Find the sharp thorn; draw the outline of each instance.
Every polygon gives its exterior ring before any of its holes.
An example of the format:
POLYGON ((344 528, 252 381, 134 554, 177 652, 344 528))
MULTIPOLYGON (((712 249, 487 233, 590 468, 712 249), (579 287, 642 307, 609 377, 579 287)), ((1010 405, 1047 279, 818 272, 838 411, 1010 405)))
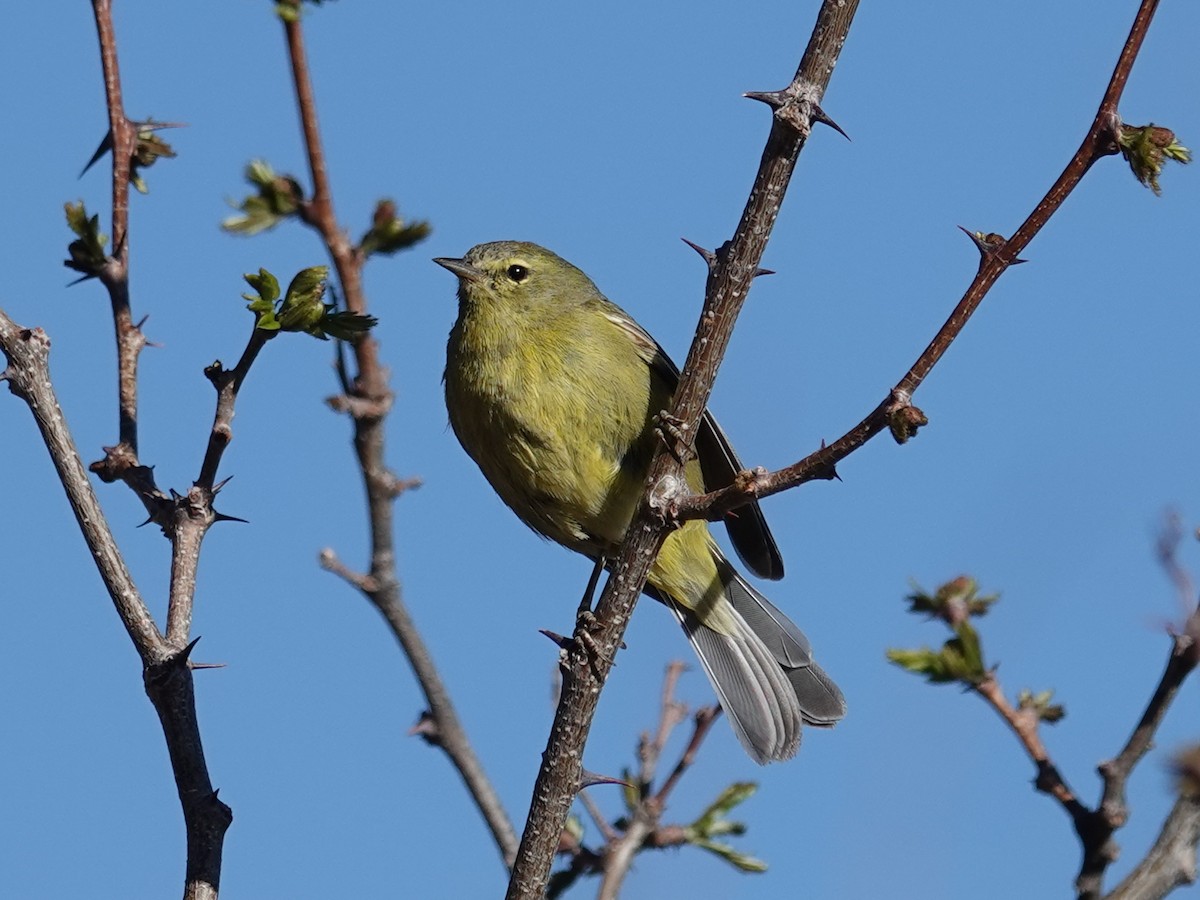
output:
POLYGON ((568 650, 572 645, 572 640, 556 632, 546 629, 539 629, 539 632, 545 636, 558 646, 561 650, 568 650))
POLYGON ((603 775, 583 769, 580 775, 579 790, 599 784, 609 784, 618 785, 635 788, 630 782, 616 777, 603 775))
POLYGON ((774 110, 778 109, 785 105, 788 98, 786 90, 781 91, 772 91, 762 92, 756 91, 743 93, 743 97, 765 103, 774 110))
POLYGON ((716 260, 716 254, 713 252, 697 244, 686 238, 681 238, 681 240, 701 256, 701 257, 711 269, 716 260))
POLYGON ((833 120, 827 115, 819 105, 812 104, 812 120, 830 127, 849 141, 851 140, 846 132, 833 120))
POLYGON ((111 129, 110 129, 92 156, 80 172, 78 177, 82 178, 84 174, 112 148, 113 144, 113 137, 111 129))

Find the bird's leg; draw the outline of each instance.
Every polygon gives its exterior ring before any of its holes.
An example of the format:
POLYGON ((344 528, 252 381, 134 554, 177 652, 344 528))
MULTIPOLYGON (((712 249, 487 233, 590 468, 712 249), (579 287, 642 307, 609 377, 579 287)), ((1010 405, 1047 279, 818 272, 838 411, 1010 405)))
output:
POLYGON ((592 604, 600 576, 606 564, 606 558, 603 554, 596 556, 595 565, 579 604, 577 612, 577 625, 587 623, 589 627, 593 626, 595 621, 592 611, 592 604))
MULTIPOLYGON (((592 610, 592 603, 601 573, 605 568, 607 560, 603 554, 597 556, 594 568, 577 610, 576 628, 574 638, 584 650, 594 671, 598 660, 602 659, 611 666, 615 665, 615 660, 603 652, 593 637, 593 633, 600 629, 600 624, 592 610)), ((624 648, 623 641, 620 648, 624 648)))
POLYGON ((656 432, 674 458, 681 466, 686 464, 693 454, 693 442, 689 439, 682 427, 682 421, 665 410, 659 412, 654 419, 656 432))

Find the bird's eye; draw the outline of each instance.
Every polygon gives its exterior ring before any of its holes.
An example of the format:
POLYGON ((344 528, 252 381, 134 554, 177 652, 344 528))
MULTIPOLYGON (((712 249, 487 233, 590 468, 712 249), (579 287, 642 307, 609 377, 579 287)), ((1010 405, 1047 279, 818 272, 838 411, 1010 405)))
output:
POLYGON ((506 271, 507 276, 514 282, 521 282, 527 279, 529 273, 527 267, 517 264, 513 264, 508 267, 506 271))

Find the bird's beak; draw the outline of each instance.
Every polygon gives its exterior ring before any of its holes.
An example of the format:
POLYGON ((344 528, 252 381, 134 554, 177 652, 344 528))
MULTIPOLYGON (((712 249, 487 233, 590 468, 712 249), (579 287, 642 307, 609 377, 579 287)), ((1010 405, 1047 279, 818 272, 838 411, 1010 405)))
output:
POLYGON ((462 280, 470 282, 479 281, 484 278, 485 273, 471 265, 463 259, 455 258, 433 258, 434 262, 450 271, 462 280))

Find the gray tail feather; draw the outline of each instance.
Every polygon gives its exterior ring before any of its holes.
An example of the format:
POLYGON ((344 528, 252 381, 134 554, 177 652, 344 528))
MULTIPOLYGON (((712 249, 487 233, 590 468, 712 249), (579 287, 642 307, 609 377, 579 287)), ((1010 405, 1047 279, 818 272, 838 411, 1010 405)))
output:
POLYGON ((691 611, 674 603, 667 603, 682 625, 714 688, 736 735, 748 754, 759 764, 790 758, 799 748, 802 714, 784 672, 771 653, 745 623, 739 621, 739 634, 727 635, 704 626, 691 611))
POLYGON ((811 646, 807 638, 797 626, 722 560, 722 574, 726 579, 726 595, 748 626, 772 654, 785 673, 797 698, 804 722, 818 726, 831 726, 845 716, 846 705, 842 692, 812 657, 811 646))
POLYGON ((669 601, 650 588, 647 592, 666 603, 675 613, 704 668, 739 741, 754 760, 760 764, 792 757, 799 748, 802 724, 827 727, 844 718, 847 706, 839 688, 812 658, 811 645, 801 630, 740 576, 724 559, 717 559, 726 588, 726 594, 736 614, 736 633, 730 636, 704 626, 690 610, 669 601))

